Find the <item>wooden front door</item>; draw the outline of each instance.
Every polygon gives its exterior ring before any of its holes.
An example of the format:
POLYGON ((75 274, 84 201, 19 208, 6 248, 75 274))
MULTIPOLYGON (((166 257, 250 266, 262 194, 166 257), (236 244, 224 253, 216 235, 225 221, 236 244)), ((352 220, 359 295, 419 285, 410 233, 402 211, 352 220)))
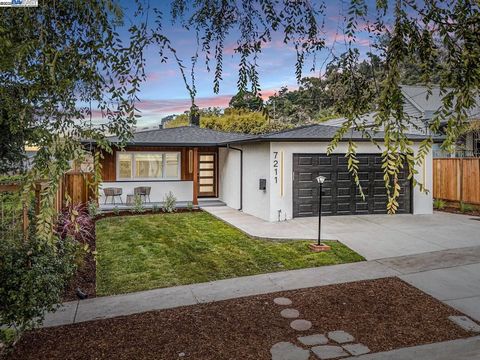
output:
POLYGON ((217 197, 217 154, 213 152, 200 152, 199 155, 198 185, 198 197, 217 197))

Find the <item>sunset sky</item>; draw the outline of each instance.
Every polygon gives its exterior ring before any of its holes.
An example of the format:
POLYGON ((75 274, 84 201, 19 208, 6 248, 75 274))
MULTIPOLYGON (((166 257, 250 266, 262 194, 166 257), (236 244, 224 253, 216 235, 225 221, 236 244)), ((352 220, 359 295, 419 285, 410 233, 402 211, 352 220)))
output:
MULTIPOLYGON (((141 101, 139 107, 142 112, 142 117, 139 122, 139 126, 145 126, 158 123, 166 115, 182 113, 189 108, 190 104, 187 92, 176 63, 172 61, 162 64, 159 58, 157 49, 152 47, 147 50, 147 81, 143 85, 140 95, 141 101)), ((292 47, 283 43, 281 34, 276 34, 271 43, 265 45, 259 60, 262 95, 265 99, 283 86, 287 86, 291 89, 296 88, 295 69, 295 53, 292 47)), ((197 106, 202 107, 227 107, 230 99, 237 91, 238 67, 239 57, 233 51, 236 39, 234 33, 227 41, 224 57, 223 78, 219 94, 213 93, 213 73, 206 71, 203 54, 201 54, 196 68, 197 106)), ((347 12, 342 10, 340 1, 327 1, 327 13, 325 17, 324 33, 327 48, 317 55, 316 62, 317 71, 311 75, 318 76, 322 64, 326 64, 332 58, 332 54, 340 54, 345 50, 344 39, 342 31, 344 14, 347 12)), ((179 25, 172 25, 169 15, 169 1, 162 1, 162 9, 165 15, 164 30, 177 50, 179 55, 186 65, 190 66, 190 58, 194 55, 196 47, 195 32, 185 30, 179 25)), ((371 50, 370 45, 372 41, 367 30, 367 22, 360 25, 362 30, 359 34, 357 46, 363 54, 371 50)), ((130 1, 123 0, 122 4, 126 15, 126 24, 133 14, 130 1)), ((312 59, 306 59, 303 75, 308 75, 312 65, 312 59)), ((376 14, 372 2, 372 14, 376 14)))

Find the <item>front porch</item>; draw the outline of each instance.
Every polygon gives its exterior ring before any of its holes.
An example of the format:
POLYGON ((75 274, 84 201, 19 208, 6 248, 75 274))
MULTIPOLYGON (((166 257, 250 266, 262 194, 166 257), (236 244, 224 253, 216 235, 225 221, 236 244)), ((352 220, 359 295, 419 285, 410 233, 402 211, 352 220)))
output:
MULTIPOLYGON (((224 202, 217 198, 202 198, 198 200, 198 205, 193 205, 192 201, 178 201, 175 206, 179 209, 186 209, 192 206, 195 208, 203 208, 210 207, 225 206, 224 202)), ((128 210, 132 210, 134 207, 134 205, 122 203, 109 203, 105 204, 99 204, 100 212, 110 212, 116 210, 123 211, 128 210)), ((156 208, 160 209, 164 206, 164 202, 150 202, 146 201, 148 202, 143 202, 143 207, 146 209, 152 209, 156 208)))

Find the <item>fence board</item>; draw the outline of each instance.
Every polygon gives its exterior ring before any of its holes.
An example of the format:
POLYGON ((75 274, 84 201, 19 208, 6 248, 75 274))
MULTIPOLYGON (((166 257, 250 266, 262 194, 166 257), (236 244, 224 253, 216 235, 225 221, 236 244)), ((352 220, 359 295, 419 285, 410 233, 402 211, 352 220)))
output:
POLYGON ((92 180, 93 174, 90 173, 72 172, 69 173, 65 174, 62 186, 62 192, 63 196, 62 199, 66 200, 67 196, 70 198, 73 204, 80 203, 86 204, 91 200, 95 198, 94 190, 88 185, 92 180))
POLYGON ((467 203, 480 204, 480 159, 464 159, 462 163, 463 167, 462 174, 463 175, 462 180, 462 193, 463 201, 467 203))
POLYGON ((439 158, 433 160, 433 194, 434 198, 452 201, 462 201, 466 203, 476 204, 480 204, 480 158, 439 158))

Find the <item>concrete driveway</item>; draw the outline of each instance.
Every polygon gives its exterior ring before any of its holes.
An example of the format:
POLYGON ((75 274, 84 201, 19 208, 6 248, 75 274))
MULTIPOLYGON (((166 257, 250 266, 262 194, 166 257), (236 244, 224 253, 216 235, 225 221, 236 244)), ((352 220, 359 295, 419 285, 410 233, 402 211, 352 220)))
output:
MULTIPOLYGON (((322 239, 328 239, 339 240, 369 260, 371 260, 466 247, 480 246, 480 218, 462 215, 437 212, 432 215, 412 215, 408 214, 396 215, 331 216, 322 218, 322 239)), ((252 236, 263 238, 288 239, 317 239, 318 218, 299 218, 282 222, 268 222, 227 207, 222 207, 209 207, 204 210, 227 222, 252 236)))
MULTIPOLYGON (((336 216, 322 218, 322 238, 339 240, 369 260, 378 262, 398 272, 397 276, 405 281, 449 305, 480 321, 480 217, 437 212, 431 215, 392 215, 336 216)), ((318 218, 300 218, 278 223, 270 223, 226 207, 204 209, 252 236, 266 238, 289 239, 316 239, 318 228, 318 218)))

